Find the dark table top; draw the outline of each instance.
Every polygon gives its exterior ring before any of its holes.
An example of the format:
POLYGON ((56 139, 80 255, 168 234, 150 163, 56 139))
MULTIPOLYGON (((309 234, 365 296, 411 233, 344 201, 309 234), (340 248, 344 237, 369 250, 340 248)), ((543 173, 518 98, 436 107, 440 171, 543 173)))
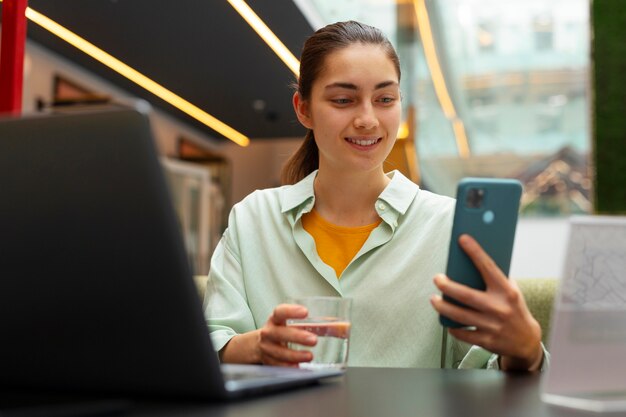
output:
POLYGON ((8 398, 6 393, 0 399, 0 415, 27 417, 45 416, 176 416, 257 417, 292 416, 311 417, 316 416, 401 417, 405 416, 436 417, 487 417, 492 416, 567 417, 598 416, 598 414, 553 406, 543 403, 540 398, 540 373, 506 373, 497 371, 477 370, 400 369, 381 368, 350 368, 345 376, 321 382, 317 385, 224 403, 178 402, 152 400, 112 401, 101 400, 91 403, 83 402, 80 409, 62 405, 46 410, 44 400, 38 408, 5 407, 8 398))

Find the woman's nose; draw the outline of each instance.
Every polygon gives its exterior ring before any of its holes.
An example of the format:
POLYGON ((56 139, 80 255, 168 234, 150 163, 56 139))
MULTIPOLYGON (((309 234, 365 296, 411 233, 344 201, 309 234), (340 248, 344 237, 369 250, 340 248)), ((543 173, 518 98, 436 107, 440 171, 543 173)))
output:
POLYGON ((372 129, 378 127, 378 119, 371 104, 368 103, 364 105, 359 109, 359 113, 355 116, 354 123, 355 127, 361 129, 372 129))

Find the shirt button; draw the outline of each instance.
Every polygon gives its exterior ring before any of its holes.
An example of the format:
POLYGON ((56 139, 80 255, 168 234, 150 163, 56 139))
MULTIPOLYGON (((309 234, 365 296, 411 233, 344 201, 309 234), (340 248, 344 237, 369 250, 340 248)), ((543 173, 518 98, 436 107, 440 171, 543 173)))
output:
POLYGON ((378 206, 378 208, 381 210, 385 210, 386 207, 385 204, 381 203, 378 206))
POLYGON ((393 224, 394 227, 397 227, 398 225, 397 221, 394 221, 393 224))

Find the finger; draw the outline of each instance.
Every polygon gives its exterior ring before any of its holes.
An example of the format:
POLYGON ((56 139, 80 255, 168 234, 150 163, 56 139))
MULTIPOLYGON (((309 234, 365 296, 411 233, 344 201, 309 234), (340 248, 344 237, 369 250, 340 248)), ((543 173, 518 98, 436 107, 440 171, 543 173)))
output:
POLYGON ((270 341, 274 343, 280 343, 284 344, 289 343, 296 343, 307 346, 314 346, 317 342, 317 335, 308 331, 288 326, 272 326, 274 327, 264 328, 261 332, 261 339, 270 341))
POLYGON ((295 363, 279 361, 269 357, 265 357, 262 362, 265 365, 269 366, 273 366, 286 367, 295 368, 299 367, 299 363, 295 363))
POLYGON ((280 363, 285 364, 296 364, 302 362, 307 362, 312 360, 313 356, 311 352, 306 350, 299 350, 291 349, 286 346, 269 342, 270 341, 261 341, 260 346, 262 353, 264 363, 272 363, 276 364, 280 363))
POLYGON ((261 358, 261 362, 265 365, 275 366, 290 367, 297 367, 299 366, 299 362, 290 362, 277 359, 269 355, 263 354, 262 354, 261 358))
POLYGON ((461 307, 444 300, 438 295, 431 296, 431 303, 437 312, 449 318, 450 319, 468 326, 472 326, 482 330, 494 331, 498 328, 497 324, 491 319, 490 315, 481 313, 467 308, 461 307))
POLYGON ((437 287, 443 294, 460 302, 476 310, 483 311, 488 311, 491 304, 487 295, 484 291, 476 290, 465 285, 456 282, 443 274, 439 274, 434 277, 434 282, 437 287))
POLYGON ((527 313, 532 316, 532 315, 528 309, 526 301, 523 294, 516 281, 512 279, 508 279, 507 284, 505 296, 507 301, 511 306, 521 310, 525 314, 527 313))
POLYGON ((274 310, 270 318, 271 322, 277 325, 284 325, 287 319, 293 318, 296 319, 300 319, 305 318, 308 314, 306 307, 300 305, 290 304, 279 304, 274 310))
POLYGON ((464 234, 459 237, 458 242, 461 247, 470 258, 479 271, 485 282, 488 287, 494 285, 501 286, 506 285, 508 280, 497 265, 490 256, 486 253, 475 239, 469 235, 464 234))
MULTIPOLYGON (((494 297, 493 293, 476 290, 454 281, 442 274, 438 274, 434 280, 436 286, 441 290, 443 294, 463 304, 467 307, 479 313, 483 316, 488 318, 493 324, 497 321, 508 320, 512 317, 526 314, 527 308, 520 291, 513 281, 506 281, 511 284, 506 290, 506 298, 494 297)), ((466 310, 463 306, 460 306, 459 308, 466 310)), ((449 304, 455 306, 454 302, 449 304)))

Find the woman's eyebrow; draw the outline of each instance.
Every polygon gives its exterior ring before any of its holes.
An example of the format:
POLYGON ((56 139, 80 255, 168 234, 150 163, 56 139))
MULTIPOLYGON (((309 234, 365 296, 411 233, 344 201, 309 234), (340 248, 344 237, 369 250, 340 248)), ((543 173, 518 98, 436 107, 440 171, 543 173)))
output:
POLYGON ((325 89, 340 88, 354 90, 358 90, 357 86, 351 83, 343 82, 335 82, 326 86, 325 89))
POLYGON ((380 89, 391 86, 398 85, 398 82, 389 80, 391 81, 389 81, 381 82, 375 86, 375 89, 380 89))
MULTIPOLYGON (((359 88, 354 84, 347 82, 335 82, 326 86, 325 89, 340 88, 352 90, 359 90, 359 88)), ((374 89, 376 90, 384 88, 389 86, 398 85, 398 82, 389 80, 391 81, 386 81, 376 84, 374 89)))

